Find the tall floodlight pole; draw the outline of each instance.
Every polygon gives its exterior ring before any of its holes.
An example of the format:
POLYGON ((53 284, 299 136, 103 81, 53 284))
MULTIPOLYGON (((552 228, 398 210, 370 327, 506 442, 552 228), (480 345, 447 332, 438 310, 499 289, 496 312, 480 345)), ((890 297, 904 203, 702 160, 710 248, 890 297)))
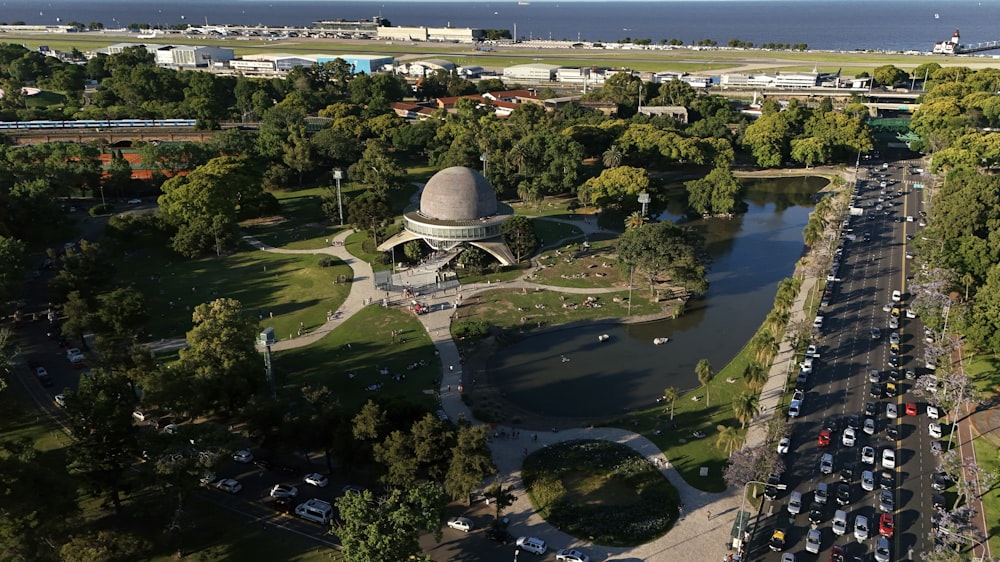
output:
POLYGON ((480 159, 482 162, 482 173, 485 178, 487 171, 488 156, 485 152, 481 154, 480 159))
POLYGON ((647 216, 647 207, 651 200, 650 196, 647 192, 643 192, 638 195, 638 201, 642 206, 642 216, 645 217, 647 216))
POLYGON ((333 176, 336 182, 337 197, 338 209, 340 224, 342 227, 344 224, 344 219, 342 203, 341 184, 341 179, 343 179, 343 171, 338 168, 333 170, 333 176))

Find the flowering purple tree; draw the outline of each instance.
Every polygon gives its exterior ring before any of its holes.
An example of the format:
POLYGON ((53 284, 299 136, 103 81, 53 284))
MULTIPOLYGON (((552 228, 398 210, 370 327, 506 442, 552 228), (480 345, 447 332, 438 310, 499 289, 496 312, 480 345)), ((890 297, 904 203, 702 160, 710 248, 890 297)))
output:
POLYGON ((958 495, 956 499, 955 508, 957 509, 963 499, 967 502, 980 499, 994 487, 1000 479, 1000 475, 983 468, 971 457, 961 458, 955 449, 942 454, 936 467, 938 471, 946 473, 956 484, 958 495))
POLYGON ((766 444, 752 447, 745 447, 736 451, 730 456, 729 463, 724 472, 724 479, 727 484, 742 487, 752 481, 763 481, 770 473, 782 473, 785 467, 776 450, 766 444))
POLYGON ((986 539, 985 535, 974 525, 973 520, 979 511, 967 504, 949 511, 939 507, 933 519, 932 531, 929 536, 934 543, 958 551, 964 546, 976 545, 986 539))

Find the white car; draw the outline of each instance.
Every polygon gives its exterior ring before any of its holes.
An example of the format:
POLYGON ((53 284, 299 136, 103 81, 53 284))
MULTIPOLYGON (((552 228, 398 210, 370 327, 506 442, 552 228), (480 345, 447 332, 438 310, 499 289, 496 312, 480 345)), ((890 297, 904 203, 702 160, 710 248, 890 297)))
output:
POLYGON ((856 440, 856 433, 854 428, 849 427, 844 430, 842 437, 842 444, 847 447, 854 447, 856 440))
POLYGON ((822 474, 827 475, 831 474, 833 471, 833 458, 832 454, 826 453, 821 458, 819 469, 822 474))
POLYGON ((857 515, 855 519, 854 528, 854 535, 857 541, 861 542, 868 539, 869 535, 869 526, 867 517, 862 515, 857 515))
POLYGON ((892 332, 891 331, 889 341, 890 339, 890 344, 900 344, 900 336, 898 332, 892 332))
POLYGON ((881 308, 885 312, 890 312, 894 306, 894 303, 890 302, 888 303, 881 308))
POLYGON ((321 474, 317 473, 307 474, 304 478, 304 482, 310 485, 322 488, 327 486, 329 482, 327 477, 321 474))
POLYGON ((894 330, 899 328, 899 322, 898 318, 894 317, 890 317, 889 322, 889 328, 894 330))
POLYGON ((62 394, 58 394, 54 396, 54 402, 60 407, 65 407, 65 396, 62 394))
POLYGON ((811 374, 813 370, 813 364, 814 362, 812 357, 808 357, 799 363, 801 371, 806 374, 811 374))
POLYGON ((142 203, 142 200, 138 198, 132 198, 126 202, 130 205, 137 205, 142 203))
POLYGON ((886 414, 887 418, 892 419, 897 419, 897 405, 891 402, 886 404, 886 414))
POLYGON ((842 510, 837 510, 833 519, 832 528, 835 535, 844 535, 847 530, 847 514, 842 510))
POLYGON ((881 463, 882 467, 890 470, 895 468, 895 453, 893 449, 886 447, 888 448, 883 449, 881 463))
POLYGON ((816 345, 809 345, 805 353, 806 357, 812 357, 814 358, 818 356, 818 349, 816 345))
POLYGON ((817 528, 815 529, 810 529, 807 534, 806 541, 806 550, 811 553, 819 553, 821 544, 821 530, 817 528))
POLYGON ((869 446, 865 446, 862 450, 861 455, 861 462, 865 464, 874 465, 875 461, 875 452, 873 447, 869 446))
POLYGON ((928 424, 929 435, 933 438, 938 439, 942 438, 942 426, 938 423, 932 422, 928 424))
POLYGON ((447 520, 447 527, 468 533, 474 528, 474 523, 470 519, 463 517, 452 517, 447 520))
POLYGON ((590 557, 578 550, 574 549, 560 549, 556 554, 556 560, 562 562, 589 562, 590 557))
POLYGON ((873 491, 875 485, 873 472, 868 470, 862 471, 861 480, 861 484, 862 488, 866 491, 873 491))
POLYGON ((819 315, 814 318, 813 327, 817 329, 818 329, 822 328, 824 317, 820 315, 819 315))
POLYGON ((905 311, 905 313, 906 317, 910 319, 916 318, 917 316, 916 312, 912 309, 908 307, 905 311))
POLYGON ((790 438, 784 436, 779 442, 777 449, 778 454, 788 454, 790 447, 790 438))
POLYGON ((873 435, 876 431, 875 421, 870 418, 866 418, 864 422, 863 431, 868 435, 873 435))
POLYGON ((901 292, 898 290, 894 290, 891 295, 891 300, 894 302, 900 302, 901 300, 901 292))
POLYGON ((292 486, 277 484, 270 489, 269 496, 276 498, 295 498, 298 493, 298 489, 294 486, 292 486))
POLYGON ((926 409, 928 418, 936 420, 940 418, 940 412, 937 407, 932 405, 928 405, 926 409))
POLYGON ((540 555, 544 554, 547 550, 547 545, 543 540, 533 537, 525 537, 521 536, 516 541, 516 546, 523 550, 540 555))
POLYGON ((219 489, 228 493, 233 494, 238 493, 242 488, 241 483, 234 479, 230 478, 226 478, 216 482, 215 487, 219 489))
POLYGON ((795 554, 791 553, 783 553, 781 557, 780 562, 796 562, 796 559, 795 554))
POLYGON ((233 460, 242 463, 247 464, 252 462, 254 458, 252 454, 249 450, 237 450, 233 455, 233 460))

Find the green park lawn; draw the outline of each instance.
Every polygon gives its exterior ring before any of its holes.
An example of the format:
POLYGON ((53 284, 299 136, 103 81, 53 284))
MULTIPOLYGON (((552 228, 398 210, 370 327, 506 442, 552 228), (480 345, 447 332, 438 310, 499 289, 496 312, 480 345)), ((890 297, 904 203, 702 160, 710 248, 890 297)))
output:
POLYGON ((412 403, 417 407, 432 411, 438 407, 436 392, 439 387, 441 367, 429 335, 414 315, 407 311, 371 305, 346 319, 340 327, 310 346, 274 352, 274 363, 280 384, 295 388, 306 386, 325 386, 335 392, 346 411, 355 411, 368 400, 375 397, 412 403), (387 368, 391 374, 404 374, 406 379, 398 381, 379 373, 379 368, 387 368), (382 389, 376 392, 366 391, 366 386, 382 382, 382 389), (406 367, 422 360, 427 364, 411 370, 406 367), (392 330, 397 331, 397 337, 393 338, 392 330), (356 374, 352 379, 348 373, 356 374))
POLYGON ((262 326, 273 326, 280 340, 296 334, 301 322, 309 332, 325 323, 327 311, 339 309, 349 292, 352 273, 348 265, 338 262, 333 267, 319 267, 320 256, 308 254, 280 254, 247 249, 231 255, 221 257, 208 257, 192 260, 179 259, 165 251, 151 251, 124 256, 117 265, 120 283, 133 285, 145 294, 150 318, 145 336, 150 340, 183 337, 191 327, 191 313, 197 305, 222 297, 238 299, 248 313, 260 315, 262 326), (340 283, 342 275, 346 282, 340 283))
MULTIPOLYGON (((977 354, 966 346, 964 358, 966 371, 976 388, 986 396, 995 396, 1000 388, 1000 358, 991 354, 977 354)), ((1000 445, 1000 434, 995 432, 990 436, 975 436, 973 443, 977 460, 982 468, 992 473, 1000 473, 1000 457, 997 452, 1000 445)), ((997 522, 1000 515, 1000 488, 995 488, 983 496, 982 502, 987 522, 993 522, 987 530, 991 551, 1000 553, 1000 526, 997 522)))

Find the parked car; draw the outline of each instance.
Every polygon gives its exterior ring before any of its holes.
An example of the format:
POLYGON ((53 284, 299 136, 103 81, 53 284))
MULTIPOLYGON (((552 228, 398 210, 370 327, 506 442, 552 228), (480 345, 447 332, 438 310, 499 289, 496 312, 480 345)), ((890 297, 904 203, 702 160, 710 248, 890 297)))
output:
POLYGON ((936 491, 942 491, 946 489, 949 484, 949 479, 946 473, 940 472, 936 472, 931 475, 932 484, 931 485, 932 489, 936 491))
POLYGON ((861 481, 861 485, 863 490, 868 491, 873 491, 875 485, 873 472, 867 470, 862 472, 861 481))
POLYGON ((875 553, 875 562, 891 562, 891 548, 889 540, 884 537, 880 537, 876 544, 875 553))
POLYGON ((894 489, 895 485, 895 479, 893 471, 889 470, 884 470, 880 472, 879 482, 880 488, 884 490, 890 490, 894 489))
POLYGON ((521 549, 534 554, 543 555, 547 550, 547 544, 541 539, 533 537, 522 537, 517 538, 516 545, 521 549))
POLYGON ((824 516, 823 511, 824 505, 817 502, 813 502, 810 507, 810 512, 808 518, 811 524, 816 525, 822 522, 824 516))
POLYGON ((781 438, 777 447, 777 452, 780 454, 788 454, 790 447, 790 438, 788 437, 781 438))
POLYGON ((797 491, 792 491, 787 505, 787 511, 793 516, 798 514, 801 512, 802 504, 802 493, 797 491))
POLYGON ((897 418, 897 407, 895 403, 890 402, 886 404, 886 414, 887 418, 892 419, 897 418))
POLYGON ((807 534, 806 541, 806 550, 811 553, 817 553, 820 551, 822 534, 820 528, 810 529, 807 534))
POLYGON ((560 549, 556 554, 556 560, 562 562, 589 562, 590 557, 578 550, 574 549, 560 549))
POLYGON ((857 541, 862 541, 869 539, 869 525, 867 517, 863 515, 858 515, 855 517, 854 528, 854 535, 857 541))
POLYGON ((816 489, 814 493, 814 501, 820 504, 826 504, 829 496, 828 485, 824 482, 819 482, 816 489))
POLYGON ((895 469, 895 450, 887 446, 882 452, 881 465, 882 463, 883 468, 890 469, 895 469))
POLYGON ((881 490, 878 502, 880 511, 886 513, 890 513, 894 511, 894 496, 891 490, 881 490))
POLYGON ((54 396, 54 401, 58 407, 65 407, 65 395, 61 394, 58 394, 54 396))
POLYGON ((869 446, 862 447, 861 458, 861 463, 873 465, 875 462, 875 452, 873 447, 869 446))
POLYGON ((833 455, 826 452, 821 458, 819 469, 822 474, 827 475, 831 474, 833 471, 833 455))
POLYGON ((317 473, 307 474, 304 478, 304 482, 310 485, 322 488, 327 486, 329 482, 327 476, 317 473))
POLYGON ((474 528, 474 524, 472 520, 465 517, 452 517, 447 520, 447 526, 452 529, 454 529, 468 533, 474 528))
POLYGON ((881 536, 891 538, 894 532, 894 521, 892 513, 882 513, 879 522, 879 532, 881 536))
POLYGON ((514 542, 514 537, 504 530, 496 528, 491 528, 486 530, 485 534, 487 539, 498 542, 505 545, 514 542))
POLYGON ((771 538, 769 542, 769 548, 773 551, 779 552, 784 550, 786 541, 785 540, 785 531, 782 529, 775 529, 772 534, 771 538))
POLYGON ((269 496, 276 498, 295 498, 298 494, 298 489, 294 486, 290 486, 281 484, 277 484, 270 489, 269 496))
POLYGON ((219 481, 214 484, 216 488, 225 492, 233 494, 237 493, 243 488, 240 482, 234 479, 230 478, 219 480, 219 481))
POLYGON ((837 535, 844 535, 847 530, 847 515, 845 511, 841 510, 837 510, 835 513, 832 525, 833 533, 837 535))
POLYGON ((870 418, 867 418, 864 423, 863 430, 867 435, 874 435, 876 431, 876 426, 874 420, 870 418))
POLYGON ((934 422, 928 423, 928 428, 929 434, 931 438, 938 439, 942 438, 942 428, 941 424, 934 422))
POLYGON ((845 482, 838 483, 837 496, 837 501, 839 505, 846 505, 851 503, 851 489, 850 484, 845 482))
POLYGON ((253 457, 252 453, 248 450, 236 450, 233 455, 233 460, 242 463, 247 464, 253 462, 253 457))
POLYGON ((856 440, 856 434, 854 428, 849 427, 844 430, 842 437, 842 444, 846 447, 854 447, 856 440))
POLYGON ((926 409, 928 418, 935 420, 939 419, 941 414, 937 406, 928 405, 926 409))

